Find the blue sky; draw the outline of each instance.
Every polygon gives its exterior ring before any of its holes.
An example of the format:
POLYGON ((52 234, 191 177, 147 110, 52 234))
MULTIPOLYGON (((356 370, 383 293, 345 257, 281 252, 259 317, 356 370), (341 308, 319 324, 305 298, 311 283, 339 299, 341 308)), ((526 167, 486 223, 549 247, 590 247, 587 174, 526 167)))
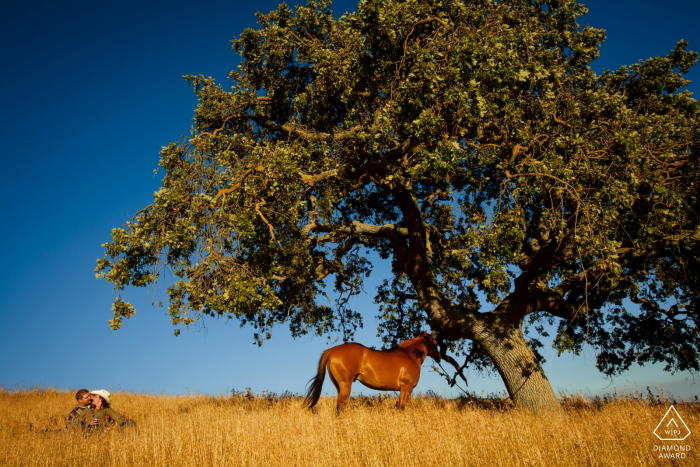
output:
MULTIPOLYGON (((284 327, 273 329, 274 337, 260 348, 253 344, 252 331, 233 322, 206 320, 204 327, 174 336, 165 311, 152 308, 143 288, 122 294, 139 312, 117 332, 108 327, 114 294, 109 283, 95 280, 93 269, 112 228, 121 225, 150 201, 160 182, 153 175, 160 147, 189 133, 196 97, 181 76, 200 73, 227 84, 227 73, 238 65, 238 58, 230 49, 230 40, 255 23, 255 12, 275 9, 275 1, 242 2, 126 1, 55 1, 3 2, 0 12, 0 62, 1 66, 0 117, 2 176, 0 191, 2 261, 0 271, 0 385, 7 387, 46 386, 64 388, 84 387, 160 393, 204 392, 223 393, 236 389, 301 392, 314 373, 319 354, 330 344, 323 337, 292 339, 284 327)), ((584 1, 591 11, 580 23, 606 29, 608 37, 594 66, 597 72, 669 52, 681 38, 690 42, 690 50, 700 50, 700 3, 688 0, 669 3, 625 0, 607 1, 584 1)), ((543 366, 555 390, 592 394, 659 386, 687 400, 700 392, 691 375, 664 373, 659 365, 637 368, 609 382, 596 371, 593 348, 576 358, 568 354, 558 358, 551 348, 544 351, 547 363, 543 366)), ((366 324, 355 339, 368 345, 378 345, 372 289, 367 287, 368 295, 356 298, 354 308, 363 312, 366 324)), ((426 364, 418 390, 456 395, 426 364)), ((470 373, 469 389, 478 393, 504 390, 502 382, 470 373)), ((333 8, 336 16, 356 8, 356 1, 338 1, 333 8)), ((694 69, 689 79, 700 82, 700 71, 694 69)), ((697 95, 700 83, 689 86, 697 95)), ((328 381, 323 390, 335 392, 328 381)))

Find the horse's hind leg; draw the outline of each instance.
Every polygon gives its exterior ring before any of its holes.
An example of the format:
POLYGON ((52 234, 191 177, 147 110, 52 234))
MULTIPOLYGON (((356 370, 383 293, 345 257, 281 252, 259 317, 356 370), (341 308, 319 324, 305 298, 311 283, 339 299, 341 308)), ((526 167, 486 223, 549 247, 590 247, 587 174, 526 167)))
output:
POLYGON ((352 381, 346 382, 338 382, 334 374, 329 370, 329 376, 332 382, 336 389, 337 393, 337 402, 336 411, 337 413, 344 412, 346 406, 351 393, 351 389, 352 381))
POLYGON ((344 412, 348 402, 351 392, 352 380, 347 382, 339 383, 338 386, 337 409, 338 413, 344 412))

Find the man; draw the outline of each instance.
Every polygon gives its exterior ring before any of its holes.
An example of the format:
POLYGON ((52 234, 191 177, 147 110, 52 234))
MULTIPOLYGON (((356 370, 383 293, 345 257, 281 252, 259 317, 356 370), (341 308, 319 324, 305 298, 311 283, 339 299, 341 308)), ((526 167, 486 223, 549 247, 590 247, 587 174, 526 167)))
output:
POLYGON ((66 428, 75 427, 84 427, 92 425, 96 425, 97 422, 92 420, 94 412, 94 408, 92 405, 92 396, 87 389, 81 389, 76 392, 77 404, 68 416, 66 423, 66 428))

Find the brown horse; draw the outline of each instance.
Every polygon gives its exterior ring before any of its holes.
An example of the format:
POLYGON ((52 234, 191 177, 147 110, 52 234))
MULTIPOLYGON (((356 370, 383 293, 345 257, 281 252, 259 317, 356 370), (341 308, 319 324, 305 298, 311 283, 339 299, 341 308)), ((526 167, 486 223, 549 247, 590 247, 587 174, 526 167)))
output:
POLYGON ((398 406, 402 410, 408 401, 413 390, 419 381, 421 367, 427 355, 439 363, 440 357, 434 332, 430 334, 424 333, 414 338, 406 340, 393 349, 385 351, 373 350, 356 343, 341 344, 324 351, 319 360, 317 375, 308 382, 312 384, 307 393, 304 405, 313 408, 319 400, 327 367, 331 381, 337 389, 337 411, 344 411, 350 395, 352 383, 357 380, 369 388, 377 390, 400 391, 398 406))

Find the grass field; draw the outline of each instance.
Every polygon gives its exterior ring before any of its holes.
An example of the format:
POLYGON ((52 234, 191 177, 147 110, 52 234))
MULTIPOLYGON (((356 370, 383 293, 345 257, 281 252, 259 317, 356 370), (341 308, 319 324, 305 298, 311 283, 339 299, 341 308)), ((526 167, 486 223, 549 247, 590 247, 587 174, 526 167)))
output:
MULTIPOLYGON (((581 397, 563 397, 565 416, 535 415, 512 408, 507 401, 476 399, 447 400, 428 396, 417 397, 403 413, 395 409, 396 398, 387 396, 353 398, 345 415, 336 417, 334 398, 321 398, 316 415, 301 407, 301 399, 290 395, 260 395, 241 393, 224 396, 191 395, 181 396, 115 393, 111 407, 137 422, 138 429, 113 430, 107 433, 88 433, 62 430, 65 418, 76 402, 72 392, 44 389, 9 390, 0 388, 0 466, 9 466, 423 466, 507 466, 600 465, 604 466, 647 465, 700 465, 700 443, 694 442, 700 433, 694 433, 681 442, 661 442, 652 433, 672 403, 662 397, 636 394, 592 400, 581 397), (658 446, 683 445, 685 458, 659 459, 658 446)), ((696 404, 676 404, 677 410, 691 431, 700 430, 700 407, 696 404)))

